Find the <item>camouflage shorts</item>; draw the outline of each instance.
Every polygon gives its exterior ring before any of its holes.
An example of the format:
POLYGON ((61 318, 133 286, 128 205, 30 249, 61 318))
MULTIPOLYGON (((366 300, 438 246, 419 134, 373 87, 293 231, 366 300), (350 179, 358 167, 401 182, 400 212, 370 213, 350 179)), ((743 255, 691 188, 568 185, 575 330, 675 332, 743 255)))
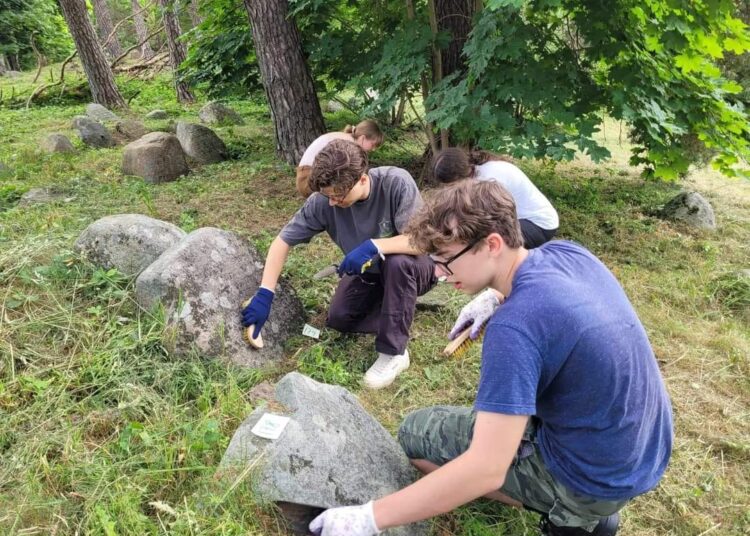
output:
MULTIPOLYGON (((621 509, 627 501, 600 500, 576 494, 555 480, 545 466, 536 441, 536 424, 533 417, 529 422, 518 450, 500 491, 530 508, 548 514, 550 521, 557 526, 580 527, 591 531, 599 520, 621 509)), ((407 415, 399 430, 398 437, 400 444, 410 459, 426 459, 440 466, 447 463, 467 450, 471 441, 476 414, 471 408, 451 406, 436 406, 418 410, 407 415)))

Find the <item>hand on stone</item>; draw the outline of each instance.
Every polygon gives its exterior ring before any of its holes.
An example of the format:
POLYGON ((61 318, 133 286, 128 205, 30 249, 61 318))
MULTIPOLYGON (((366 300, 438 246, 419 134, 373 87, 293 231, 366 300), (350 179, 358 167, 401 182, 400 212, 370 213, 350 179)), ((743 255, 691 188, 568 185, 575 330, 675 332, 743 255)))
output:
POLYGON ((341 507, 328 509, 315 518, 309 525, 309 530, 317 536, 374 536, 381 532, 377 527, 374 519, 373 502, 371 501, 363 505, 341 507))
POLYGON ((483 325, 494 313, 500 303, 497 293, 492 289, 486 289, 463 307, 449 335, 450 340, 455 339, 457 335, 471 325, 472 327, 470 334, 471 339, 476 339, 479 335, 483 325))
POLYGON ((260 333, 261 329, 267 320, 270 314, 271 305, 275 294, 270 290, 263 287, 260 287, 248 305, 242 310, 242 325, 246 327, 253 325, 254 329, 253 338, 257 338, 260 333))

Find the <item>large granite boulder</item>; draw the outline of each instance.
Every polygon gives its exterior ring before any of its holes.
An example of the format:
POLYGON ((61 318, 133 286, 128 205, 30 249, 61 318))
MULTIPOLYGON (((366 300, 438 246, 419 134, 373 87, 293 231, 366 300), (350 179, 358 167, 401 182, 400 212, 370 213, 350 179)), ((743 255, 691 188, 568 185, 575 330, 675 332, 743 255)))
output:
POLYGON ((152 132, 125 146, 123 153, 123 170, 125 174, 143 177, 147 182, 154 183, 173 181, 178 177, 188 173, 189 169, 181 146, 175 135, 163 132, 152 132))
POLYGON ((216 101, 207 103, 199 112, 199 117, 202 122, 209 124, 221 125, 224 124, 232 124, 239 125, 244 124, 244 121, 236 111, 216 101))
POLYGON ((148 310, 161 301, 168 314, 168 321, 175 333, 173 351, 178 355, 188 354, 194 346, 203 355, 211 357, 223 357, 241 366, 259 367, 283 357, 283 345, 290 336, 301 333, 303 322, 303 310, 300 302, 289 285, 282 281, 277 286, 271 314, 262 331, 265 346, 261 349, 250 347, 243 338, 240 317, 243 301, 253 296, 260 284, 263 269, 262 258, 248 242, 236 234, 214 228, 201 228, 191 233, 182 241, 165 252, 152 264, 142 272, 136 281, 136 298, 141 307, 148 310))
MULTIPOLYGON (((221 462, 221 475, 226 476, 239 472, 262 455, 262 465, 258 469, 256 490, 262 499, 277 502, 297 533, 302 533, 308 522, 323 509, 364 503, 405 487, 415 480, 416 474, 398 443, 376 420, 363 409, 356 397, 342 387, 319 383, 297 372, 291 372, 280 380, 275 389, 274 411, 263 405, 251 413, 236 431, 221 462), (250 431, 266 412, 287 416, 289 420, 278 440, 263 439, 250 431)), ((429 531, 426 522, 388 530, 384 534, 391 536, 407 536, 426 535, 429 531)))
POLYGON ((76 150, 68 138, 64 135, 60 133, 51 133, 41 142, 40 146, 42 150, 48 153, 57 153, 61 152, 66 153, 71 153, 76 150))
POLYGON ((55 187, 48 188, 34 188, 29 190, 22 195, 17 205, 21 207, 26 207, 34 205, 52 203, 60 201, 66 201, 70 200, 65 191, 55 187))
POLYGON ((228 153, 227 149, 223 141, 209 128, 205 126, 179 121, 176 126, 176 135, 185 153, 191 158, 201 164, 210 164, 223 161, 227 159, 228 153))
POLYGON ((99 122, 88 117, 82 116, 76 116, 73 121, 73 125, 77 130, 79 136, 83 143, 89 146, 97 148, 105 148, 114 146, 115 144, 109 131, 99 122))
POLYGON ((155 120, 168 119, 168 113, 164 110, 157 109, 152 111, 148 113, 144 116, 146 119, 155 120))
POLYGON ((716 230, 716 222, 714 212, 710 203, 700 194, 696 192, 682 192, 669 201, 661 211, 660 215, 663 218, 684 223, 692 227, 705 230, 716 230))
POLYGON ((99 121, 117 121, 121 119, 115 114, 102 105, 95 103, 89 103, 86 108, 86 115, 92 119, 99 121))
POLYGON ((165 251, 176 244, 185 237, 186 233, 173 224, 138 214, 121 214, 101 218, 88 226, 76 240, 74 249, 85 256, 92 262, 107 269, 115 268, 122 273, 129 276, 135 276, 151 264, 165 251))

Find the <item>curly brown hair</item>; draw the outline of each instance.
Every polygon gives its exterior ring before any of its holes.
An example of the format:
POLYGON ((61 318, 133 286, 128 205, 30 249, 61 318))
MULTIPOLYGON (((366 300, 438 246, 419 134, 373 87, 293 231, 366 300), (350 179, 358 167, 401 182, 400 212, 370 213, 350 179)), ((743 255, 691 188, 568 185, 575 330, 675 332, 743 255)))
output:
POLYGON ((426 253, 434 253, 442 251, 448 245, 459 243, 468 244, 480 241, 492 233, 498 233, 510 248, 520 248, 524 243, 514 201, 510 193, 496 181, 462 180, 430 192, 424 205, 411 219, 406 230, 412 244, 418 249, 426 253))
POLYGON ((318 154, 314 160, 309 180, 310 189, 315 192, 319 192, 323 188, 332 187, 336 195, 342 195, 350 190, 368 169, 368 159, 367 154, 360 146, 353 142, 340 139, 336 139, 327 144, 318 154))

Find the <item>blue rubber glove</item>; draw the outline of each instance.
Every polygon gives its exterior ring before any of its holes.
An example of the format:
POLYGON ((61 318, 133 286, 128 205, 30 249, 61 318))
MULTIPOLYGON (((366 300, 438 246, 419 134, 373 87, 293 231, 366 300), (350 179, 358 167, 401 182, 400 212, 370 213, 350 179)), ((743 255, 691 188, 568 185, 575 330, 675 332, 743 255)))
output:
POLYGON ((254 325, 254 329, 253 338, 257 338, 261 329, 269 317, 271 306, 274 296, 274 292, 264 287, 260 287, 252 299, 249 305, 244 308, 242 312, 242 325, 246 327, 254 325))
POLYGON ((348 275, 358 275, 362 273, 366 270, 365 264, 374 257, 379 254, 379 250, 373 241, 370 238, 349 252, 344 258, 338 268, 337 272, 339 276, 348 275))

